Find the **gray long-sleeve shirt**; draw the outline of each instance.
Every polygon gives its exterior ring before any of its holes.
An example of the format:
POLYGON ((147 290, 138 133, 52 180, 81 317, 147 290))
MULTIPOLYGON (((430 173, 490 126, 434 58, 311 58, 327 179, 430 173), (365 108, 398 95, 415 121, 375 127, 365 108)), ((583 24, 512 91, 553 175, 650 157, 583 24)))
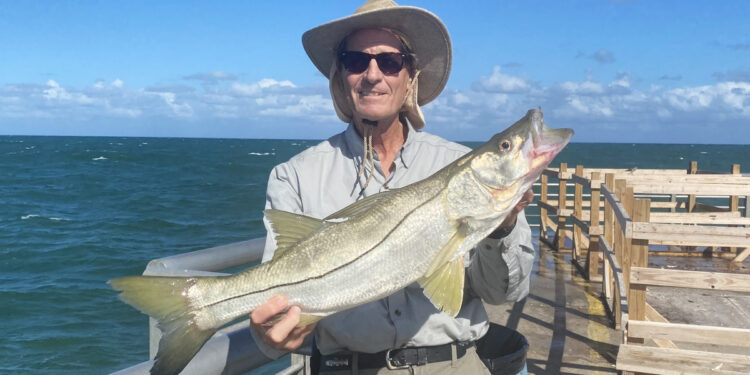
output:
MULTIPOLYGON (((467 257, 466 285, 470 289, 458 315, 454 318, 437 310, 416 283, 386 298, 331 315, 318 323, 315 331, 317 347, 324 354, 345 350, 365 352, 376 352, 398 347, 436 345, 457 341, 475 340, 483 336, 488 328, 488 318, 480 298, 492 304, 520 300, 528 294, 530 274, 534 258, 530 229, 522 212, 512 232, 502 240, 484 239, 467 257)), ((323 218, 364 197, 392 188, 399 188, 424 179, 470 150, 466 147, 409 127, 406 141, 394 161, 395 168, 386 179, 376 158, 376 171, 362 196, 360 192, 366 180, 364 176, 357 178, 363 159, 363 141, 352 124, 346 130, 317 145, 306 150, 274 168, 268 182, 266 207, 298 213, 317 218, 323 218)), ((263 261, 271 260, 276 247, 269 224, 265 222, 268 232, 263 261)), ((259 344, 269 357, 281 355, 264 345, 259 344)))

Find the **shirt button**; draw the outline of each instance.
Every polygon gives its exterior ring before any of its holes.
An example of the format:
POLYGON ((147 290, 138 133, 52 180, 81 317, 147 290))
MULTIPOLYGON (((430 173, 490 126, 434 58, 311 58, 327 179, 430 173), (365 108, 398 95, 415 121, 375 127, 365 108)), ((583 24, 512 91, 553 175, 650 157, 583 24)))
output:
POLYGON ((401 311, 398 309, 397 309, 394 311, 395 315, 400 317, 401 315, 401 311))

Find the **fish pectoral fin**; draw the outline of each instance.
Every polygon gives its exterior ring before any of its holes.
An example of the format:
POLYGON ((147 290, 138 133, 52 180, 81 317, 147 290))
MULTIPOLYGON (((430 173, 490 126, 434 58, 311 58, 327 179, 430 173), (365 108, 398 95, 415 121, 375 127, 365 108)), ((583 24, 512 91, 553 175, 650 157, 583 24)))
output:
MULTIPOLYGON (((315 323, 325 317, 320 315, 316 315, 301 313, 299 322, 296 325, 296 327, 303 327, 315 323)), ((276 315, 272 318, 266 323, 264 325, 268 326, 272 326, 276 324, 280 321, 285 317, 288 310, 285 311, 276 315)))
POLYGON ((419 284, 424 288, 424 292, 435 307, 453 317, 457 315, 462 305, 464 288, 465 274, 464 262, 463 257, 459 257, 453 261, 446 263, 436 272, 419 280, 419 284))
POLYGON ((379 202, 391 195, 396 190, 385 191, 366 197, 330 215, 324 219, 326 221, 340 219, 346 219, 368 211, 379 202))
POLYGON ((299 327, 303 327, 317 322, 323 318, 323 316, 307 314, 301 314, 300 316, 300 320, 296 326, 299 327))
POLYGON ((271 225, 273 230, 276 235, 275 239, 277 244, 273 259, 281 256, 284 252, 302 239, 321 228, 325 223, 324 221, 307 216, 274 209, 267 209, 264 212, 271 225))
POLYGON ((468 230, 466 224, 459 224, 455 232, 448 242, 443 247, 439 254, 433 260, 424 276, 428 278, 439 269, 452 259, 467 236, 468 230))

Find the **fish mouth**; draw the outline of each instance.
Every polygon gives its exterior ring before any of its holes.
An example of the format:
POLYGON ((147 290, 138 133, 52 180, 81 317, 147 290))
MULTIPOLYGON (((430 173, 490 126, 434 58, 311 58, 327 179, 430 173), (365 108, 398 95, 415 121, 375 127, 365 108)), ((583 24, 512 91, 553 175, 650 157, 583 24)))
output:
POLYGON ((527 156, 531 164, 531 170, 536 174, 541 172, 568 143, 572 137, 574 133, 572 129, 563 128, 557 129, 552 129, 544 124, 543 118, 540 110, 536 110, 532 115, 531 124, 531 134, 532 146, 528 152, 527 156))

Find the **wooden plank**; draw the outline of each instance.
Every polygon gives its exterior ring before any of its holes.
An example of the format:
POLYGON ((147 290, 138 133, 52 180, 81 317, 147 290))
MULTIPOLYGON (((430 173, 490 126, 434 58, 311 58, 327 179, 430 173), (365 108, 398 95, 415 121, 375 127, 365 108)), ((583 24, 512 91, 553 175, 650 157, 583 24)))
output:
MULTIPOLYGON (((637 321, 646 319, 646 286, 632 285, 629 278, 626 278, 626 287, 629 287, 628 302, 630 318, 637 321)), ((648 241, 633 239, 631 243, 630 264, 634 267, 648 267, 648 241)), ((636 199, 633 204, 633 218, 634 222, 648 222, 650 213, 650 200, 646 199, 636 199)), ((628 342, 643 343, 643 340, 631 340, 628 332, 628 342)), ((630 267, 623 268, 623 272, 628 272, 629 276, 630 267)))
MULTIPOLYGON (((553 200, 547 199, 549 200, 545 200, 546 203, 553 206, 558 207, 559 205, 558 200, 553 200)), ((587 200, 582 202, 582 206, 585 207, 591 207, 590 201, 587 200)), ((568 202, 566 199, 566 207, 574 207, 574 203, 572 202, 568 202)), ((604 203, 600 203, 600 208, 602 208, 604 203)))
POLYGON ((688 183, 680 184, 650 183, 632 182, 628 180, 628 185, 633 187, 636 193, 667 194, 687 194, 691 196, 712 196, 716 195, 721 196, 744 195, 750 194, 750 184, 708 184, 688 183))
POLYGON ((701 375, 710 374, 729 374, 733 375, 750 373, 750 356, 745 355, 707 352, 680 349, 648 347, 632 345, 620 345, 616 363, 616 370, 672 375, 689 374, 701 375))
MULTIPOLYGON (((546 168, 543 172, 542 170, 542 175, 546 175, 546 176, 558 179, 571 179, 573 173, 563 168, 561 172, 559 168, 546 168)), ((568 163, 561 163, 561 167, 564 164, 566 168, 567 164, 568 163)))
MULTIPOLYGON (((666 251, 650 250, 648 254, 655 256, 662 256, 685 257, 705 257, 706 255, 703 250, 695 251, 684 251, 680 250, 674 251, 666 251)), ((726 252, 718 252, 714 251, 711 256, 714 258, 725 259, 734 259, 736 255, 732 253, 726 252)), ((688 243, 683 246, 696 246, 696 244, 688 243)))
MULTIPOLYGON (((699 213, 694 212, 684 214, 684 216, 674 215, 666 216, 651 216, 651 223, 672 224, 697 224, 720 225, 750 225, 750 218, 744 217, 699 216, 691 216, 699 213)), ((654 212, 654 214, 667 213, 669 212, 654 212)))
POLYGON ((566 208, 567 190, 567 179, 561 176, 567 171, 567 163, 561 163, 559 169, 558 202, 558 208, 557 212, 558 216, 558 227, 556 235, 557 242, 555 243, 555 247, 557 250, 561 250, 565 248, 565 236, 560 233, 566 231, 566 217, 570 215, 572 212, 568 213, 566 208))
POLYGON ((652 212, 650 223, 694 224, 725 225, 750 225, 750 218, 744 218, 739 216, 739 212, 726 212, 732 216, 719 213, 706 213, 702 212, 684 213, 658 212, 652 212))
MULTIPOLYGON (((599 247, 602 252, 609 263, 614 281, 614 283, 617 287, 618 291, 617 295, 620 302, 620 311, 624 314, 629 314, 628 302, 626 295, 626 290, 621 268, 617 260, 611 247, 604 237, 604 236, 599 236, 599 247)), ((615 320, 619 323, 619 318, 615 320)))
MULTIPOLYGON (((688 212, 693 212, 696 201, 696 196, 694 195, 690 195, 689 194, 687 203, 687 207, 686 207, 688 212)), ((696 174, 697 172, 697 162, 695 161, 691 161, 688 168, 687 173, 690 174, 696 174)))
MULTIPOLYGON (((666 323, 670 322, 665 318, 648 303, 646 303, 645 306, 646 316, 646 320, 648 321, 666 323)), ((671 340, 665 339, 653 339, 655 344, 660 347, 673 348, 678 348, 671 340)))
POLYGON ((575 215, 570 215, 569 217, 575 226, 576 230, 580 230, 584 233, 589 234, 589 228, 588 224, 580 219, 575 215))
MULTIPOLYGON (((685 175, 687 172, 683 169, 643 169, 639 168, 635 169, 601 168, 584 168, 584 175, 589 175, 595 172, 602 174, 600 175, 611 174, 628 176, 665 175, 673 176, 676 175, 685 175)), ((554 168, 548 168, 546 169, 557 170, 554 168)))
POLYGON ((677 202, 667 202, 655 201, 657 202, 652 202, 652 208, 674 208, 680 204, 677 202))
POLYGON ((626 237, 629 237, 629 234, 627 230, 627 223, 631 221, 627 214, 625 209, 620 202, 615 196, 611 190, 604 185, 602 188, 602 194, 608 202, 612 208, 613 212, 617 219, 617 222, 621 230, 626 233, 626 237))
POLYGON ((654 269, 642 267, 633 267, 631 270, 631 285, 635 284, 647 286, 663 286, 696 289, 721 290, 727 291, 744 292, 750 293, 750 275, 712 272, 659 269, 654 269))
POLYGON ((684 243, 700 244, 696 246, 727 246, 750 247, 750 228, 690 225, 654 223, 631 223, 631 237, 635 239, 652 240, 657 240, 667 244, 670 241, 678 241, 684 243))
MULTIPOLYGON (((583 239, 583 228, 588 226, 582 222, 578 221, 581 225, 573 225, 574 234, 573 235, 575 243, 573 255, 573 259, 577 262, 581 254, 581 250, 584 248, 588 249, 588 240, 586 246, 582 246, 583 239)), ((571 221, 575 222, 578 217, 582 217, 583 207, 582 208, 583 194, 583 185, 575 183, 574 186, 574 211, 573 215, 570 215, 571 221)), ((576 165, 576 175, 581 175, 583 172, 583 165, 576 165)))
POLYGON ((591 187, 591 180, 590 180, 585 177, 581 175, 579 175, 576 171, 576 174, 571 177, 571 180, 577 185, 589 188, 591 187))
POLYGON ((725 184, 742 185, 750 183, 750 177, 746 177, 738 174, 711 174, 713 175, 697 174, 669 175, 628 175, 623 174, 615 176, 618 179, 626 179, 629 184, 654 184, 658 183, 671 184, 725 184))
MULTIPOLYGON (((600 279, 599 271, 599 265, 601 261, 601 254, 599 250, 599 235, 604 234, 603 227, 599 225, 603 213, 599 211, 600 203, 600 193, 601 183, 592 186, 591 191, 589 210, 585 212, 589 215, 588 220, 590 224, 588 231, 590 238, 590 243, 589 250, 587 254, 587 276, 589 280, 596 280, 600 279)), ((592 180, 600 180, 602 175, 598 172, 593 172, 591 175, 592 180)))
POLYGON ((546 201, 538 200, 537 205, 541 208, 546 210, 551 213, 548 214, 555 215, 557 212, 557 207, 553 206, 553 205, 546 201))
POLYGON ((694 211, 702 212, 717 213, 722 213, 729 212, 728 208, 723 208, 705 204, 698 202, 696 202, 694 207, 694 211))
POLYGON ((548 215, 548 209, 541 205, 542 202, 546 202, 548 199, 548 175, 542 175, 540 180, 540 195, 537 204, 540 208, 540 221, 541 225, 540 232, 540 239, 545 240, 547 239, 547 228, 551 221, 548 215))
POLYGON ((628 323, 628 335, 634 337, 650 339, 668 339, 672 341, 688 342, 706 344, 734 346, 750 347, 750 329, 733 328, 686 324, 640 321, 632 319, 632 305, 631 307, 631 318, 628 323))
POLYGON ((749 255, 750 257, 750 247, 747 247, 735 257, 732 261, 734 263, 739 263, 744 261, 749 255))

